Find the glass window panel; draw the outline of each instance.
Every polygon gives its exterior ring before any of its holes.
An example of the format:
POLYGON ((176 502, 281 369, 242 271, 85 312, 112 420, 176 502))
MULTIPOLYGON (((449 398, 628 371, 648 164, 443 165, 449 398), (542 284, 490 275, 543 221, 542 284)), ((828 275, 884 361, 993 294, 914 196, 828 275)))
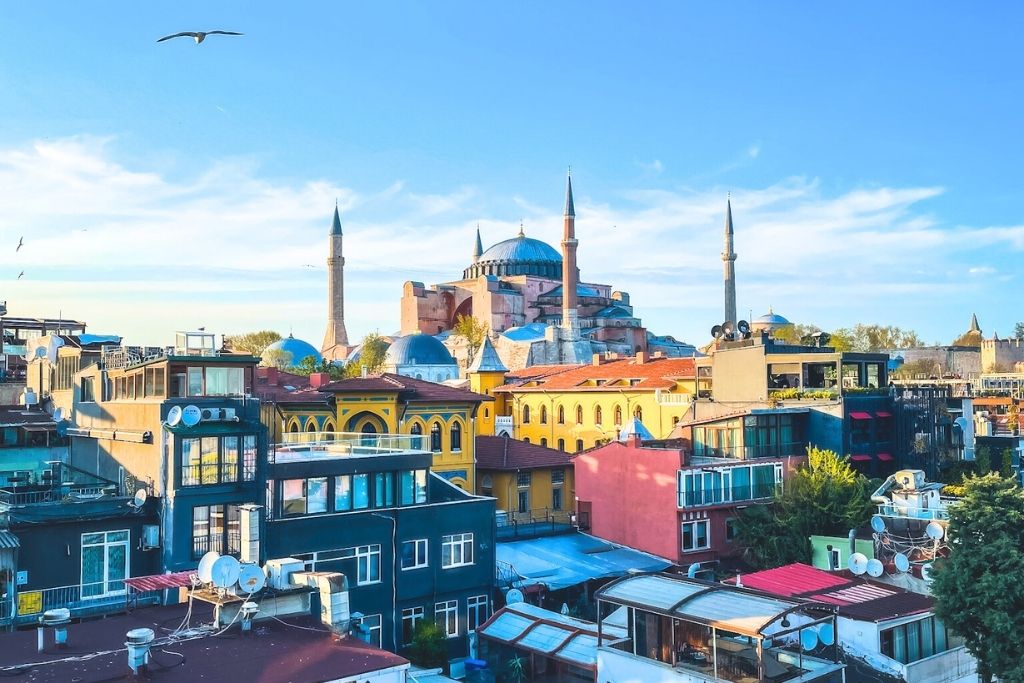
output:
POLYGON ((218 446, 219 439, 216 437, 203 437, 201 440, 201 484, 214 484, 219 482, 219 459, 218 446))
POLYGON ((123 579, 127 578, 127 544, 121 543, 111 545, 107 545, 107 561, 106 592, 118 592, 125 590, 125 585, 123 579))
POLYGON ((415 504, 423 504, 427 502, 427 470, 415 470, 415 504))
POLYGON ((305 495, 305 480, 301 479, 282 480, 282 512, 286 515, 292 515, 305 514, 306 510, 305 495))
POLYGON ((188 396, 203 396, 203 369, 200 367, 191 367, 187 369, 188 381, 188 396))
POLYGON ((105 546, 100 545, 82 547, 82 584, 81 591, 83 596, 92 596, 102 594, 104 590, 103 583, 105 579, 105 546))
POLYGON ((201 450, 199 438, 186 438, 181 441, 182 457, 182 486, 198 485, 201 481, 200 480, 201 450))
POLYGON ((394 504, 394 481, 392 473, 375 473, 374 478, 375 497, 374 502, 376 507, 392 507, 394 504))
POLYGON ((245 481, 254 481, 256 477, 257 457, 257 443, 255 435, 247 435, 243 437, 243 477, 245 481))
POLYGON ((225 482, 234 482, 238 481, 239 450, 239 438, 235 436, 222 437, 223 459, 221 480, 225 482))
POLYGON ((365 509, 369 507, 369 474, 357 474, 353 476, 353 505, 354 509, 365 509))
POLYGON ((229 554, 234 553, 240 553, 241 548, 240 529, 240 522, 241 514, 238 505, 226 505, 227 531, 227 551, 229 554))
POLYGON ((306 514, 322 513, 327 511, 327 478, 325 477, 307 479, 306 514))
POLYGON ((736 467, 731 469, 731 493, 733 501, 740 501, 750 499, 750 491, 751 485, 750 468, 746 467, 736 467))
POLYGON ((413 471, 402 471, 399 475, 399 485, 400 505, 410 505, 414 504, 415 498, 415 480, 413 471))
POLYGON ((346 511, 352 509, 352 491, 351 478, 348 474, 335 477, 335 496, 334 507, 335 511, 346 511))
POLYGON ((104 542, 105 538, 105 533, 88 533, 82 535, 82 545, 87 545, 100 544, 104 542))

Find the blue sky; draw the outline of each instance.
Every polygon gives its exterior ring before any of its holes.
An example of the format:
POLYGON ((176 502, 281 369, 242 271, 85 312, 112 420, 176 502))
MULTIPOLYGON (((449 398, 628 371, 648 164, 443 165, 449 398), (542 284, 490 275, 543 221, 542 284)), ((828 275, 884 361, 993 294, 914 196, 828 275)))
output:
POLYGON ((402 281, 450 281, 465 267, 478 221, 487 244, 513 235, 522 219, 527 233, 557 244, 566 165, 573 167, 582 276, 630 292, 637 312, 652 331, 702 343, 721 316, 721 228, 726 192, 733 196, 740 310, 762 313, 770 306, 793 320, 833 327, 872 321, 917 329, 927 341, 953 339, 977 310, 984 332, 1006 335, 1024 315, 1015 304, 1024 231, 1020 209, 1022 60, 1018 45, 1024 8, 1011 2, 977 8, 951 3, 601 3, 302 3, 65 3, 0 4, 0 123, 0 274, 11 315, 69 315, 139 343, 168 343, 174 329, 198 327, 228 332, 270 327, 318 342, 324 332, 326 232, 335 199, 341 204, 346 234, 349 333, 397 330, 402 281), (154 42, 170 32, 219 28, 245 32, 242 36, 154 42))

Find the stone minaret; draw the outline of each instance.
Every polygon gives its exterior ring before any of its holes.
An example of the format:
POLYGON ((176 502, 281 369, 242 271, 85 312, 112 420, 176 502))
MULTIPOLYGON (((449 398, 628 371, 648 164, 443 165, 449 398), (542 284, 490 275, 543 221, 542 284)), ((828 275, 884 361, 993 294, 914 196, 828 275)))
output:
POLYGON ((328 272, 328 318, 322 353, 326 359, 335 360, 344 358, 348 351, 348 339, 344 319, 344 276, 343 235, 338 208, 336 204, 330 234, 330 252, 327 260, 328 272))
POLYGON ((571 333, 573 340, 579 336, 579 328, 577 306, 577 295, 578 273, 576 262, 576 251, 578 243, 574 228, 575 214, 570 174, 567 178, 567 185, 563 225, 563 239, 561 243, 563 254, 562 316, 562 327, 571 333))
POLYGON ((477 225, 476 232, 476 236, 473 253, 472 257, 473 263, 477 263, 482 255, 483 253, 482 243, 480 233, 479 225, 477 225))
POLYGON ((727 212, 724 231, 724 250, 722 257, 724 268, 724 290, 725 296, 724 317, 725 321, 737 322, 735 267, 737 255, 734 251, 734 245, 733 241, 734 235, 731 208, 731 197, 727 202, 727 212))

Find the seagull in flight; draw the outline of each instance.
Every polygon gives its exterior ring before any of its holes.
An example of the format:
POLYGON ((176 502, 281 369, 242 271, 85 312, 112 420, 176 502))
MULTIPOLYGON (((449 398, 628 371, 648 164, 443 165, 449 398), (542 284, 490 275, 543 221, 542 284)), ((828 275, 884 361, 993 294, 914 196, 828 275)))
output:
POLYGON ((18 281, 19 280, 23 277, 24 273, 24 271, 21 271, 17 277, 18 281))
POLYGON ((19 239, 19 243, 16 248, 16 252, 20 251, 20 249, 23 245, 23 237, 20 237, 19 239))
POLYGON ((203 42, 208 35, 245 35, 241 33, 229 31, 215 30, 217 31, 197 32, 181 32, 163 37, 157 40, 157 42, 162 42, 173 38, 182 37, 192 37, 195 41, 197 45, 203 42))

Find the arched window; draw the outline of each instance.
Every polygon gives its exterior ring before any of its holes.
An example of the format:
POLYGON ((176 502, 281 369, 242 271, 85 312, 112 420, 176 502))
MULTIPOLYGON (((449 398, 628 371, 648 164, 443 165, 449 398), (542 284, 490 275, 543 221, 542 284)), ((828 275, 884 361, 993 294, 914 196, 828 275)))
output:
POLYGON ((450 450, 453 452, 461 451, 462 431, 460 423, 454 421, 450 429, 450 450))
POLYGON ((547 424, 547 420, 548 418, 547 413, 547 409, 545 405, 542 405, 540 409, 540 424, 547 424))
POLYGON ((410 432, 411 435, 422 435, 422 425, 417 422, 412 425, 410 432))
POLYGON ((563 406, 559 406, 557 412, 558 424, 565 424, 565 412, 563 406))
POLYGON ((562 451, 565 451, 565 440, 561 438, 557 440, 558 448, 558 449, 562 451))
POLYGON ((318 431, 317 430, 317 426, 315 422, 311 420, 307 425, 306 428, 306 432, 310 433, 318 431))
POLYGON ((373 437, 377 434, 377 430, 374 424, 370 422, 365 422, 361 429, 362 436, 361 439, 361 444, 364 446, 374 446, 376 441, 373 437))
POLYGON ((441 427, 440 423, 435 421, 432 426, 430 438, 431 442, 431 450, 434 452, 440 452, 442 448, 441 439, 441 427))
POLYGON ((603 422, 603 413, 602 409, 599 404, 595 409, 595 424, 600 426, 603 422))
POLYGON ((614 425, 622 425, 622 410, 620 406, 616 406, 614 414, 614 425))
POLYGON ((299 426, 297 422, 293 422, 290 427, 289 430, 290 433, 298 433, 299 431, 299 426))
POLYGON ((484 418, 489 418, 489 408, 485 407, 484 410, 484 418))
POLYGON ((328 420, 325 423, 323 427, 324 435, 324 440, 329 441, 334 441, 336 429, 334 423, 328 420))
POLYGON ((532 442, 531 441, 529 437, 524 437, 522 440, 523 442, 528 444, 532 442))
POLYGON ((544 447, 547 447, 547 438, 543 437, 540 440, 540 445, 544 447))
POLYGON ((583 424, 583 410, 582 406, 576 406, 576 424, 583 424))
POLYGON ((522 423, 526 424, 530 423, 530 409, 529 405, 524 405, 522 413, 522 423))
POLYGON ((634 411, 634 416, 638 421, 642 421, 642 408, 638 405, 634 411))
POLYGON ((584 448, 584 443, 582 439, 578 439, 576 442, 576 452, 580 452, 585 449, 584 448))

